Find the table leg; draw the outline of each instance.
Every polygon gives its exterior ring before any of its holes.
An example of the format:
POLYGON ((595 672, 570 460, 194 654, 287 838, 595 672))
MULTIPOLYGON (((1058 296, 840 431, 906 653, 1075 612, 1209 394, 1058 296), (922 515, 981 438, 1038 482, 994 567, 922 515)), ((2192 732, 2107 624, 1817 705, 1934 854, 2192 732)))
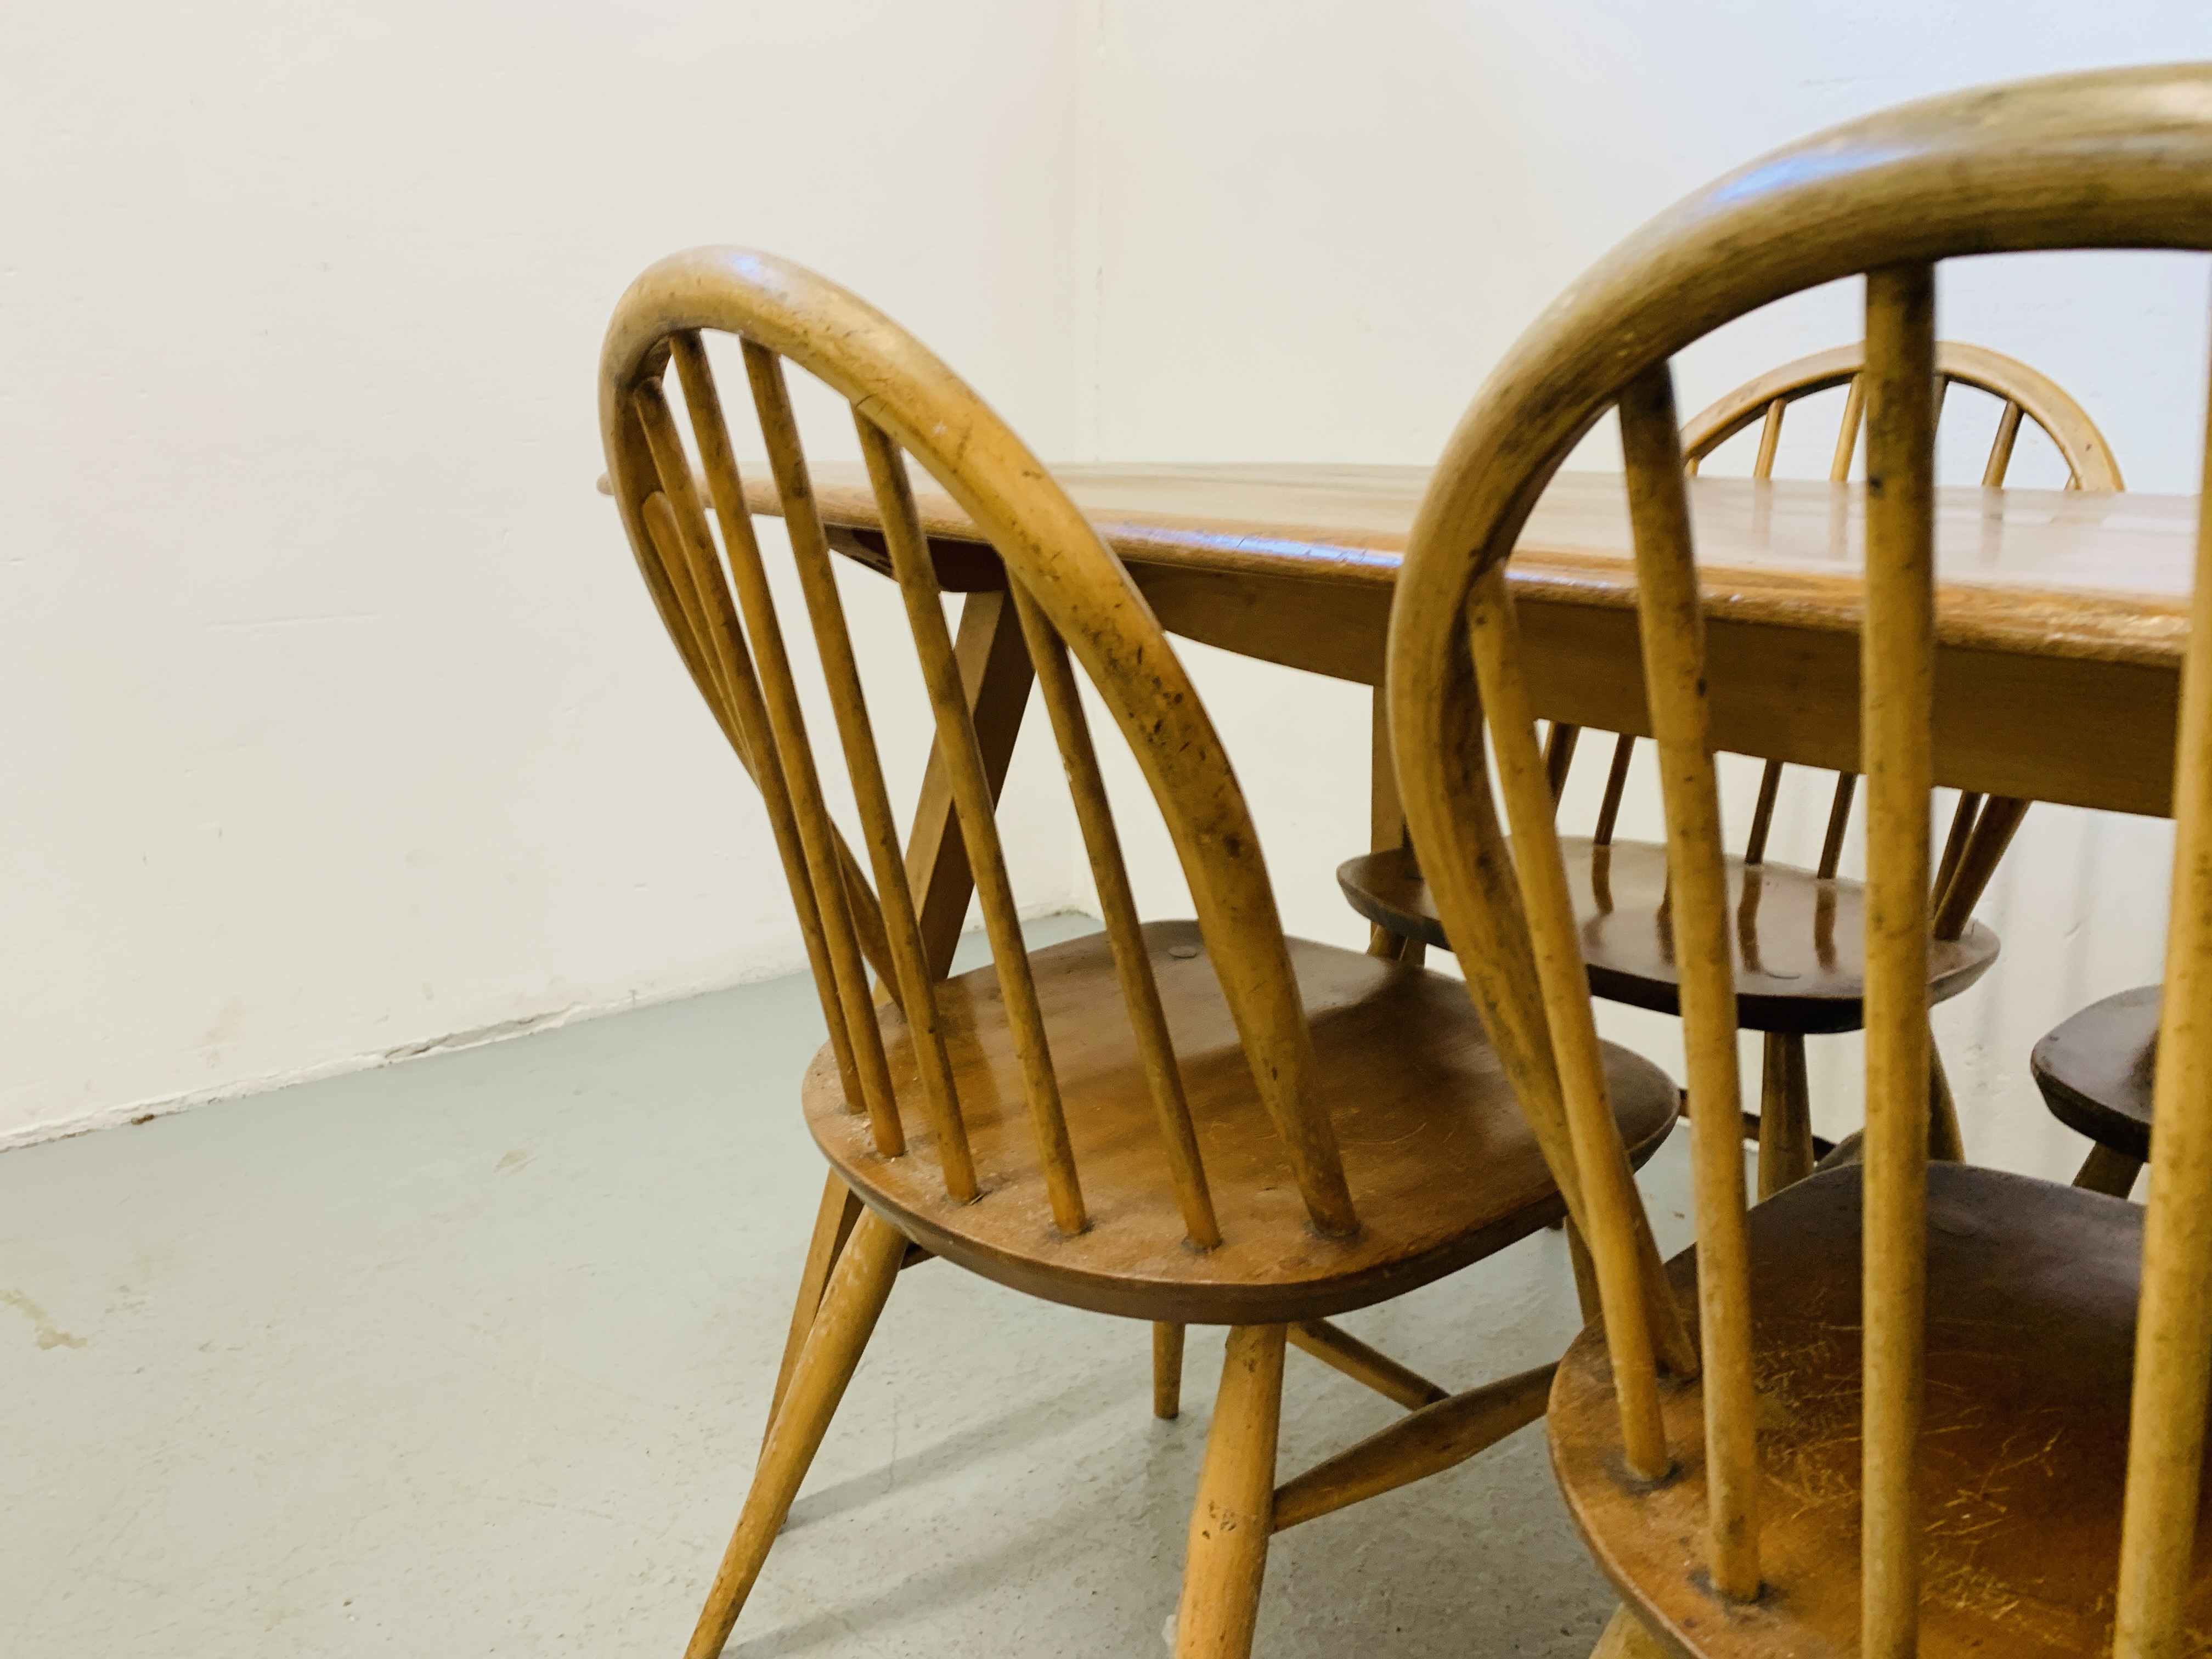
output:
MULTIPOLYGON (((1010 595, 1005 592, 970 593, 963 603, 954 651, 975 726, 993 801, 999 799, 1035 678, 1010 595)), ((908 881, 915 896, 926 966, 933 981, 947 975, 973 895, 973 876, 953 805, 948 771, 934 743, 922 783, 907 858, 908 881)))

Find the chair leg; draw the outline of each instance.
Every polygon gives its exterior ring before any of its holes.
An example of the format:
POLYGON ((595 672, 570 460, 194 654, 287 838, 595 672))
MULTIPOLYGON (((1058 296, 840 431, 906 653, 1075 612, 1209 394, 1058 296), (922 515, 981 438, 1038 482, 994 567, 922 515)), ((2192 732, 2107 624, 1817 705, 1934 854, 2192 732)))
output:
POLYGON ((1590 1656, 1590 1659, 1665 1659, 1666 1650, 1653 1638, 1632 1612, 1625 1605, 1619 1607, 1590 1656))
POLYGON ((1602 1308, 1593 1258, 1577 1225, 1569 1218, 1565 1226, 1580 1312, 1586 1326, 1595 1322, 1601 1315, 1602 1308))
POLYGON ((1770 1032, 1764 1035, 1758 1179, 1759 1197, 1762 1201, 1813 1173, 1814 1156, 1804 1037, 1802 1034, 1770 1032))
POLYGON ((863 1212, 836 1265, 825 1295, 801 1347, 742 1510, 689 1645, 685 1659, 717 1659, 794 1498, 896 1281, 907 1244, 904 1236, 870 1210, 863 1212))
POLYGON ((1165 1421, 1178 1417, 1186 1328, 1182 1324, 1156 1322, 1152 1325, 1153 1407, 1155 1417, 1165 1421))
POLYGON ((2143 1166, 2142 1162, 2100 1143, 2094 1146, 2072 1183, 2076 1188, 2123 1198, 2128 1198, 2143 1166))
POLYGON ((1963 1139, 1955 1103, 1932 1030, 1929 1036, 1930 1094, 1929 1157, 1936 1161, 1965 1162, 1963 1139))
POLYGON ((1191 1522, 1174 1652, 1176 1659, 1246 1659, 1250 1652, 1271 1527, 1286 1328, 1279 1325, 1232 1328, 1191 1522))
POLYGON ((763 1434, 763 1443, 773 1425, 800 1351, 818 1309, 836 1262, 863 1207, 834 1169, 828 1174, 807 1255, 763 1434))

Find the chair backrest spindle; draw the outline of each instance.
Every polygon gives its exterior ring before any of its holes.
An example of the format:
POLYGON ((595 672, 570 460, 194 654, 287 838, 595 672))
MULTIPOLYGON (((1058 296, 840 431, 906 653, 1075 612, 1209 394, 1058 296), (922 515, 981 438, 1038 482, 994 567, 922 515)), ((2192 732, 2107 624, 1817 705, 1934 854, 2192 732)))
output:
MULTIPOLYGON (((1983 487, 2002 487, 2007 476, 2018 435, 2023 410, 2016 400, 2008 398, 2002 407, 1982 479, 1983 487)), ((2068 488, 2080 488, 2079 474, 2070 476, 2068 488)))
POLYGON ((1558 854, 1551 769, 1534 740, 1534 719, 1520 670, 1517 629, 1501 571, 1496 583, 1476 582, 1468 599, 1469 645, 1485 701, 1496 708, 1497 762, 1514 838, 1532 837, 1537 855, 1513 861, 1532 937, 1534 965, 1547 1027, 1561 1019, 1588 1028, 1589 1041, 1554 1045, 1560 1103, 1575 1164, 1582 1176, 1589 1222, 1584 1234, 1600 1282, 1613 1284, 1622 1317, 1611 1326, 1624 1425, 1624 1457, 1635 1474, 1656 1481, 1672 1468, 1659 1415, 1653 1335, 1636 1289, 1641 1266, 1622 1191, 1633 1192, 1630 1169, 1613 1126, 1565 870, 1558 854), (1592 1188, 1607 1191, 1611 1201, 1590 1203, 1592 1188))
POLYGON ((1882 266, 1867 273, 1868 528, 1862 672, 1862 742, 1868 785, 1864 1315, 1863 1650, 1872 1659, 1906 1659, 1916 1652, 1921 1546, 1917 1497, 1924 1300, 1929 1061, 1926 1012, 1930 915, 1929 800, 1933 787, 1934 593, 1935 286, 1932 264, 1882 266))
MULTIPOLYGON (((858 1109, 864 1095, 853 1045, 837 989, 839 982, 777 753, 754 737, 740 742, 733 733, 744 729, 756 734, 764 728, 761 721, 742 722, 732 687, 744 684, 727 654, 720 654, 714 674, 716 712, 748 769, 760 782, 787 880, 793 890, 804 942, 822 1001, 823 1014, 845 1097, 858 1109)), ((695 640, 703 636, 704 584, 700 576, 700 550, 684 533, 665 493, 655 491, 645 503, 646 521, 660 569, 695 640)), ((726 642, 742 653, 743 640, 732 636, 726 642)), ((856 980, 860 972, 855 962, 851 969, 856 980)))
MULTIPOLYGON (((976 1183, 921 944, 898 837, 842 612, 828 569, 826 548, 808 548, 796 534, 793 548, 824 669, 874 877, 891 966, 886 986, 913 1030, 926 1110, 939 1143, 939 1159, 949 1197, 963 1203, 975 1197, 976 1183)), ((805 748, 803 717, 758 544, 743 506, 742 485, 708 358, 696 332, 674 339, 672 356, 684 387, 696 437, 750 625, 771 664, 778 724, 792 733, 786 748, 805 748)), ((763 416, 781 491, 788 475, 797 494, 805 494, 805 463, 791 422, 763 416)), ((819 781, 809 778, 805 787, 818 801, 819 781)))
MULTIPOLYGON (((1066 1235, 1082 1232, 1088 1223, 1046 1032, 998 831, 995 809, 944 612, 943 599, 906 471, 903 456, 882 429, 856 410, 855 424, 880 513, 894 573, 903 599, 935 721, 939 752, 945 759, 955 805, 1008 1016, 1055 1224, 1066 1235)), ((748 343, 748 355, 768 356, 748 343)))
POLYGON ((1839 773, 1831 799, 1831 809, 1815 874, 1824 879, 1833 878, 1838 873, 1847 835, 1853 802, 1859 779, 1857 773, 1839 773))
POLYGON ((1865 404, 1865 388, 1862 376, 1854 374, 1850 380, 1844 410, 1841 417, 1829 476, 1831 482, 1843 482, 1849 479, 1864 416, 1865 404))
MULTIPOLYGON (((2113 1650, 2117 1659, 2160 1659, 2189 1650, 2185 1621, 2196 1557, 2212 1356, 2212 1115, 2203 1109, 2212 1092, 2212 514, 2200 514, 2189 637, 2179 708, 2173 808, 2178 823, 2165 975, 2154 1087, 2155 1157, 2150 1167, 2126 1488, 2113 1650)), ((2212 421, 2208 421, 2202 489, 2212 493, 2212 421)))
POLYGON ((1160 1123, 1188 1242, 1202 1250, 1222 1240, 1163 1006, 1152 967, 1104 783, 1065 648, 1024 587, 1015 585, 1012 594, 1066 771, 1140 1060, 1160 1123))
POLYGON ((1742 1125, 1726 872, 1721 853, 1718 781, 1709 738, 1702 616, 1692 553, 1685 469, 1670 374, 1662 364, 1629 386, 1619 404, 1640 598, 1638 617, 1667 819, 1672 925, 1684 1029, 1695 1199, 1703 1261, 1699 1304, 1709 1471, 1710 1571, 1717 1590, 1734 1600, 1758 1594, 1757 1468, 1747 1310, 1729 1293, 1744 1269, 1742 1125))
POLYGON ((1622 733, 1617 738, 1601 806, 1593 833, 1594 844, 1600 847, 1611 846, 1636 740, 1632 734, 1622 733))
POLYGON ((1786 405, 1785 400, 1778 397, 1767 404, 1762 422, 1761 432, 1753 469, 1753 477, 1763 480, 1771 477, 1778 453, 1786 405))
POLYGON ((1743 861, 1748 867, 1763 864, 1784 765, 1778 760, 1769 760, 1764 765, 1752 825, 1747 839, 1743 861))
MULTIPOLYGON (((806 848, 810 890, 817 900, 832 963, 843 1028, 853 1049, 865 1109, 871 1119, 878 1152, 888 1158, 904 1151, 903 1131, 871 1005, 843 875, 830 849, 832 828, 803 744, 788 757, 779 745, 775 757, 787 763, 782 780, 797 811, 801 841, 806 848), (793 778, 787 759, 800 759, 802 776, 793 778)), ((698 631, 726 635, 734 646, 734 614, 711 549, 690 464, 659 381, 641 383, 633 397, 633 408, 645 434, 677 546, 673 564, 687 574, 678 578, 679 599, 689 592, 694 603, 685 610, 698 631)), ((759 761, 769 758, 764 745, 750 744, 759 761)), ((763 763, 755 768, 757 777, 770 770, 763 763)))

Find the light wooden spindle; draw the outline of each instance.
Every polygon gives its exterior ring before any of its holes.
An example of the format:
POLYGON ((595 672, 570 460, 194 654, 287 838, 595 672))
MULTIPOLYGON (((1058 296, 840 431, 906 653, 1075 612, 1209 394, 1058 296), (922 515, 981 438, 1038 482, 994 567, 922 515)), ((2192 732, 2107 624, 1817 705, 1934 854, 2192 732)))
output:
MULTIPOLYGON (((840 876, 846 908, 863 960, 888 981, 893 971, 879 909, 866 879, 833 819, 829 824, 830 854, 840 876)), ((750 776, 754 772, 753 760, 732 726, 728 726, 710 684, 704 641, 695 638, 680 616, 671 616, 667 624, 678 653, 731 742, 739 749, 739 758, 750 776)), ((624 402, 630 417, 625 443, 631 447, 636 477, 658 477, 658 470, 633 398, 624 402)), ((657 557, 653 569, 641 569, 665 617, 673 596, 666 593, 665 579, 657 574, 657 557)), ((696 480, 690 492, 696 497, 696 480)))
POLYGON ((1522 672, 1510 596, 1502 562, 1476 578, 1468 602, 1470 646, 1511 828, 1516 874, 1583 1201, 1579 1222, 1596 1268, 1622 1424, 1625 1462, 1640 1480, 1661 1480, 1672 1468, 1662 1423, 1653 1340, 1645 1311, 1633 1212, 1640 1204, 1609 1102, 1586 974, 1553 820, 1554 802, 1522 672))
POLYGON ((1725 1598, 1745 1601, 1759 1594, 1759 1480, 1751 1354, 1741 1091, 1718 787, 1710 736, 1702 614, 1671 374, 1663 362, 1633 382, 1619 403, 1638 582, 1638 620, 1650 708, 1658 744, 1668 835, 1670 895, 1686 1047, 1698 1250, 1711 1583, 1725 1598))
POLYGON ((1219 1245, 1221 1237, 1161 999, 1157 987, 1106 790, 1064 642, 1024 587, 1009 578, 1012 599, 1062 760, 1098 896, 1120 986, 1161 1132, 1188 1242, 1201 1250, 1219 1245))
MULTIPOLYGON (((848 1095, 848 1110, 867 1110, 881 1135, 886 1123, 903 1152, 906 1143, 872 1012, 863 1019, 858 1011, 867 1008, 867 969, 887 961, 880 946, 880 921, 875 921, 876 945, 869 942, 869 926, 856 912, 856 894, 874 906, 874 898, 852 866, 852 854, 823 804, 809 749, 780 741, 769 720, 759 757, 745 753, 745 768, 766 793, 768 769, 756 759, 771 759, 794 821, 807 876, 806 891, 817 908, 845 1026, 860 1076, 860 1098, 848 1095)), ((660 380, 645 380, 633 395, 633 404, 662 493, 681 532, 673 558, 690 580, 678 589, 692 634, 711 665, 717 659, 707 637, 719 625, 748 657, 748 680, 760 697, 759 681, 750 680, 750 651, 722 577, 695 479, 660 380), (689 562, 683 549, 696 549, 689 562)))
POLYGON ((2212 422, 2208 424, 2191 625, 2181 688, 2172 807, 2177 824, 2165 974, 2154 1090, 2154 1139, 2131 1395, 2130 1427, 2113 1659, 2176 1659, 2198 1650, 2186 1626, 2197 1533, 2212 1356, 2212 1115, 2203 1109, 2212 1092, 2212 422))
MULTIPOLYGON (((785 775, 791 764, 771 708, 758 708, 751 729, 769 735, 747 743, 739 758, 759 788, 796 914, 815 986, 823 1000, 823 1017, 849 1110, 863 1110, 863 1093, 836 989, 836 975, 796 812, 785 775)), ((654 382, 646 396, 653 415, 638 414, 639 431, 651 431, 647 444, 657 477, 671 431, 665 390, 654 382)), ((750 665, 744 630, 730 617, 723 623, 736 659, 748 659, 743 677, 753 702, 761 704, 761 684, 750 665)), ((695 571, 695 591, 722 591, 719 568, 709 580, 703 571, 695 571)), ((712 538, 702 524, 696 531, 708 566, 712 566, 712 538)), ((769 703, 775 702, 775 686, 769 686, 769 703)))
POLYGON ((1864 412, 1865 389, 1863 375, 1855 375, 1850 379, 1829 476, 1832 482, 1844 482, 1849 477, 1864 412))
POLYGON ((943 756, 986 927, 1055 1224, 1066 1235, 1081 1232, 1088 1224, 1046 1031, 1000 840, 993 800, 945 617, 942 597, 902 453, 890 438, 855 408, 855 423, 936 721, 939 752, 943 756))
POLYGON ((1862 726, 1869 798, 1865 1006, 1866 1050, 1862 1650, 1870 1659, 1911 1659, 1916 1647, 1923 1545, 1917 1498, 1923 1361, 1929 1052, 1928 1019, 1934 659, 1934 447, 1936 420, 1934 268, 1918 263, 1879 268, 1867 274, 1868 459, 1865 614, 1862 645, 1862 726))
POLYGON ((1636 739, 1632 734, 1622 733, 1617 738, 1601 808, 1594 830, 1593 842, 1597 847, 1611 846, 1636 739))
MULTIPOLYGON (((902 842, 889 799, 827 550, 794 527, 791 540, 875 878, 893 969, 891 983, 913 1036, 912 1047, 947 1194, 957 1202, 970 1202, 979 1192, 909 891, 902 842)), ((679 335, 672 349, 701 454, 749 615, 759 618, 763 660, 772 658, 781 725, 791 728, 794 744, 805 743, 797 695, 712 372, 698 337, 679 335)), ((763 416, 763 432, 785 501, 806 489, 805 466, 794 422, 763 416)))
MULTIPOLYGON (((860 987, 866 979, 854 957, 858 942, 846 953, 847 972, 839 975, 807 865, 807 854, 788 789, 784 759, 772 733, 742 630, 732 617, 723 617, 709 629, 734 719, 752 736, 747 768, 761 788, 818 992, 848 1111, 862 1111, 868 1099, 891 1100, 879 1043, 871 1048, 869 1084, 863 1087, 844 1010, 836 988, 842 983, 860 987)), ((728 601, 703 525, 684 526, 664 493, 655 495, 667 525, 648 514, 648 527, 664 560, 680 558, 687 563, 678 589, 686 613, 702 617, 711 610, 710 592, 726 613, 728 601)))
POLYGON ((1773 814, 1784 772, 1784 763, 1778 760, 1768 760, 1764 766, 1752 824, 1747 842, 1743 861, 1747 867, 1763 865, 1773 814))
MULTIPOLYGON (((904 1136, 841 870, 833 851, 833 831, 802 736, 797 747, 769 739, 796 818, 846 1030, 877 1151, 884 1158, 903 1155, 904 1136)), ((678 532, 675 559, 683 564, 684 544, 694 541, 702 574, 714 564, 702 508, 665 394, 656 380, 641 385, 633 398, 678 532)), ((719 599, 720 631, 736 642, 738 622, 717 567, 706 592, 692 592, 702 637, 708 630, 707 607, 719 599)), ((753 769, 764 777, 771 769, 764 763, 753 769)), ((765 763, 769 754, 757 748, 757 757, 765 763)))
POLYGON ((698 653, 705 672, 705 693, 712 711, 750 775, 760 763, 755 730, 748 728, 738 713, 726 653, 720 650, 703 617, 707 605, 696 576, 697 561, 693 549, 688 546, 676 512, 665 492, 654 490, 645 498, 641 508, 660 571, 678 610, 678 621, 687 643, 698 653))
MULTIPOLYGON (((1451 948, 1574 1225, 1585 1226, 1584 1197, 1510 852, 1491 789, 1482 711, 1473 688, 1474 663, 1462 657, 1454 667, 1470 684, 1440 699, 1443 719, 1435 752, 1449 757, 1449 842, 1424 873, 1437 890, 1440 910, 1455 917, 1451 948)), ((1659 1364, 1669 1376, 1686 1382, 1698 1375, 1698 1352, 1667 1279, 1641 1203, 1633 1207, 1645 1316, 1659 1364)))
MULTIPOLYGON (((755 775, 754 759, 731 723, 714 688, 703 641, 695 637, 681 615, 669 609, 676 602, 649 543, 640 555, 640 568, 664 617, 678 653, 750 777, 755 775)), ((846 911, 862 961, 888 981, 893 972, 880 912, 866 878, 833 819, 828 824, 830 858, 840 876, 846 911)), ((657 468, 646 441, 633 398, 624 403, 630 417, 626 425, 634 434, 634 477, 658 479, 657 468)), ((822 902, 817 894, 811 898, 818 906, 822 902)))
POLYGON ((1771 479, 1778 448, 1786 406, 1786 399, 1778 396, 1769 403, 1765 413, 1753 475, 1757 480, 1771 479))
MULTIPOLYGON (((2001 488, 2004 483, 2021 427, 2023 412, 2021 405, 2015 400, 2008 398, 2003 404, 1981 483, 1984 488, 2001 488)), ((2071 480, 2069 486, 2078 483, 2078 480, 2071 480)))
POLYGON ((1848 830, 1850 817, 1858 780, 1857 774, 1844 773, 1838 775, 1832 799, 1831 810, 1816 873, 1823 880, 1837 876, 1848 830))
POLYGON ((781 761, 770 740, 765 757, 744 737, 726 694, 726 678, 698 635, 696 617, 704 606, 698 601, 696 583, 687 585, 678 572, 684 568, 683 539, 665 495, 655 490, 642 507, 659 583, 678 606, 672 627, 686 657, 696 652, 705 676, 702 688, 714 714, 747 771, 761 787, 787 881, 791 889, 844 1098, 852 1112, 864 1111, 864 1094, 836 987, 838 983, 785 781, 781 761))

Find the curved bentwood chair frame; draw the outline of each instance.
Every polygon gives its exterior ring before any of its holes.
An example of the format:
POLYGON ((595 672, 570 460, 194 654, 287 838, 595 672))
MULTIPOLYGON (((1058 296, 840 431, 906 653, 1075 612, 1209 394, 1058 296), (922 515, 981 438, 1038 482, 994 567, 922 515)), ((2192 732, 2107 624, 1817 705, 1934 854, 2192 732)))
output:
POLYGON ((2066 76, 1936 98, 1831 131, 1749 165, 1665 214, 1577 283, 1507 356, 1456 430, 1417 519, 1392 617, 1389 717, 1407 817, 1448 933, 1524 1103, 1572 1148, 1555 1172, 1582 1190, 1604 1315, 1564 1361, 1549 1408, 1554 1461, 1571 1513, 1625 1601, 1607 1648, 1715 1655, 2185 1654, 2212 1643, 2212 1579, 2196 1540, 2212 1347, 2212 539, 2202 538, 2173 793, 2179 827, 2148 1213, 2110 1197, 1929 1158, 1929 994, 1936 613, 1934 557, 1936 265, 1949 258, 2045 248, 2212 248, 2212 64, 2066 76), (1703 619, 1669 359, 1721 325, 1786 295, 1863 273, 1866 288, 1867 557, 1861 760, 1869 793, 1865 1165, 1820 1174, 1747 1211, 1721 826, 1705 694, 1703 619), (1642 1208, 1614 1133, 1505 574, 1516 535, 1556 468, 1603 412, 1618 408, 1636 548, 1645 689, 1661 762, 1687 1060, 1698 1249, 1668 1268, 1673 1290, 1693 1300, 1705 1367, 1695 1388, 1662 1387, 1635 1245, 1642 1208))
MULTIPOLYGON (((1249 1646, 1269 1534, 1458 1462, 1540 1414, 1551 1366, 1451 1395, 1350 1338, 1328 1316, 1390 1298, 1496 1252, 1583 1201, 1553 1181, 1565 1147, 1541 1148, 1459 987, 1419 968, 1284 938, 1253 820, 1197 691, 1127 574, 1036 459, 975 394, 898 325, 823 277, 760 253, 705 248, 647 270, 619 303, 603 353, 600 410, 611 483, 635 556, 692 678, 763 796, 830 1033, 801 1091, 810 1128, 832 1168, 757 1471, 691 1642, 692 1659, 720 1651, 909 1252, 919 1249, 1033 1295, 1155 1324, 1161 1414, 1171 1416, 1185 1323, 1231 1327, 1191 1526, 1176 1648, 1180 1656, 1241 1656, 1249 1646), (992 966, 948 978, 966 887, 925 938, 908 847, 899 834, 785 365, 806 370, 849 405, 929 707, 931 763, 991 939, 992 966), (1103 910, 1104 934, 1026 952, 994 814, 1000 776, 987 764, 908 458, 966 514, 963 581, 1010 603, 1060 752, 1103 910), (1273 1468, 1285 1342, 1297 1345, 1400 1402, 1412 1415, 1278 1487, 1273 1468), (1085 676, 1138 761, 1188 881, 1196 921, 1139 923, 1078 680, 1085 676), (831 816, 751 511, 781 508, 833 721, 861 831, 856 856, 831 816), (749 501, 705 337, 735 336, 775 493, 749 501), (703 484, 678 423, 681 400, 703 484)), ((1625 1143, 1648 1157, 1677 1117, 1675 1089, 1657 1067, 1617 1049, 1601 1059, 1625 1143)), ((1646 1264, 1659 1342, 1682 1370, 1694 1354, 1647 1236, 1626 1247, 1646 1264)))

